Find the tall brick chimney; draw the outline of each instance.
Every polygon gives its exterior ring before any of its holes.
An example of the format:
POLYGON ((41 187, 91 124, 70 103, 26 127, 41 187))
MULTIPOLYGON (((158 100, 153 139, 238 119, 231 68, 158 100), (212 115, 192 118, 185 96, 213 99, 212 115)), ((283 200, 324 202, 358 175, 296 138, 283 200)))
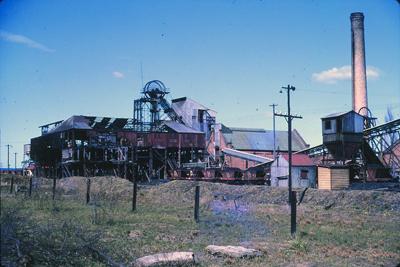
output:
MULTIPOLYGON (((351 21, 351 29, 352 51, 352 100, 353 100, 352 104, 354 112, 359 112, 362 107, 368 108, 367 91, 366 69, 365 56, 364 26, 364 16, 362 12, 351 13, 350 19, 351 21)), ((368 111, 364 108, 359 114, 366 116, 368 111)))

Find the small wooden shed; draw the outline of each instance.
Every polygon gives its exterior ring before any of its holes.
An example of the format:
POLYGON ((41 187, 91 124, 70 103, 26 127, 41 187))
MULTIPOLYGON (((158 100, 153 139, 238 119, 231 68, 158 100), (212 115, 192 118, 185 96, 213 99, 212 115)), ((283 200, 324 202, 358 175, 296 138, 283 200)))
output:
MULTIPOLYGON (((304 154, 292 154, 292 187, 309 187, 316 188, 316 165, 308 155, 304 154)), ((271 186, 288 187, 289 162, 289 158, 288 154, 282 154, 277 157, 274 161, 271 166, 271 186)))
POLYGON ((318 166, 318 189, 333 190, 344 189, 349 187, 350 174, 349 167, 345 166, 339 166, 335 165, 337 166, 318 166))

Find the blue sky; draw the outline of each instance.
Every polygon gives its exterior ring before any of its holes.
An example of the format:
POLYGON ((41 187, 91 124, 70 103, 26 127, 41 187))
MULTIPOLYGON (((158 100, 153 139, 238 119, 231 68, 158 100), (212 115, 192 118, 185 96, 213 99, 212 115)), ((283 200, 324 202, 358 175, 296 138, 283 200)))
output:
MULTIPOLYGON (((103 0, 69 1, 3 0, 0 4, 0 98, 1 164, 6 167, 6 144, 13 144, 12 153, 17 152, 20 162, 24 143, 29 143, 30 138, 40 135, 39 125, 67 118, 75 114, 120 117, 132 117, 132 100, 138 97, 142 83, 140 69, 142 63, 144 81, 159 79, 169 87, 173 98, 188 96, 217 111, 219 121, 229 126, 272 128, 271 103, 277 103, 279 111, 285 112, 286 95, 278 94, 281 86, 292 84, 298 89, 292 94, 292 112, 303 115, 303 120, 294 120, 294 126, 311 145, 318 145, 321 141, 320 117, 330 113, 351 109, 351 84, 348 74, 351 61, 350 12, 363 12, 365 17, 366 60, 369 67, 368 98, 371 111, 382 123, 387 107, 391 107, 396 117, 400 117, 400 5, 395 0, 355 1, 276 1, 242 0, 192 1, 188 0, 148 1, 107 1, 103 0)), ((286 121, 277 117, 277 129, 286 129, 286 121)))

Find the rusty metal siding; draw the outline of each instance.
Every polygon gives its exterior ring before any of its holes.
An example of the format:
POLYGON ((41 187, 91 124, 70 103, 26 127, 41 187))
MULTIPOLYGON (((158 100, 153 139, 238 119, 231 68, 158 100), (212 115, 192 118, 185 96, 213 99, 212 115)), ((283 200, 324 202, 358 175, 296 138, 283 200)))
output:
POLYGON ((167 147, 170 148, 177 148, 179 145, 179 134, 173 133, 171 133, 170 132, 169 137, 167 140, 167 147))
POLYGON ((129 144, 140 147, 148 147, 171 148, 179 148, 179 136, 181 139, 180 148, 205 148, 205 143, 204 134, 194 133, 148 133, 126 132, 117 132, 118 139, 125 138, 129 144))

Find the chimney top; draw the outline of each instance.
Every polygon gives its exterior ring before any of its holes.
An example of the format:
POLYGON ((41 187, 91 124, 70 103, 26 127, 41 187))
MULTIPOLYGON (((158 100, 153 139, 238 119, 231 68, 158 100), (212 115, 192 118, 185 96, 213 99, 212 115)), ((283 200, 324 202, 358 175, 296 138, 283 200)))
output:
POLYGON ((352 20, 357 19, 363 19, 364 17, 363 13, 361 12, 353 12, 355 13, 351 13, 350 19, 352 20))

